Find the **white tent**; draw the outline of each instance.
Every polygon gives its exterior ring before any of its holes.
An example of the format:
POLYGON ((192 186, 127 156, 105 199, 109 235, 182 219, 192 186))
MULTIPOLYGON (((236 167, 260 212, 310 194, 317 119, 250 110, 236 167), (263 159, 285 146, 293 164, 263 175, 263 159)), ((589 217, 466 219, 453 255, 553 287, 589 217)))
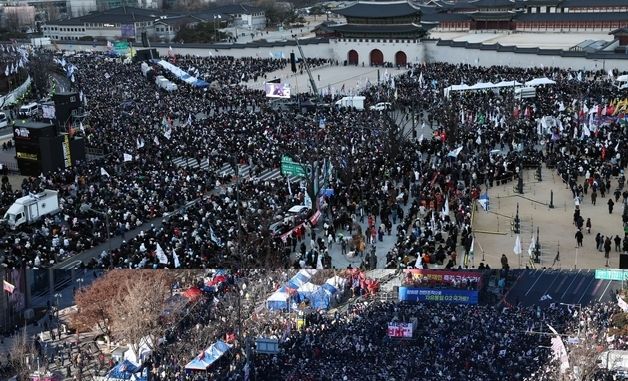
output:
POLYGON ((525 82, 525 85, 528 86, 536 86, 543 85, 556 84, 556 82, 545 77, 541 78, 536 78, 532 80, 525 82))
POLYGON ((299 293, 313 293, 317 291, 317 290, 321 287, 310 282, 308 282, 301 286, 298 290, 299 293))
POLYGON ((514 87, 521 86, 522 84, 522 83, 515 81, 502 81, 494 85, 494 87, 514 87))
POLYGON ((628 82, 628 74, 623 74, 625 75, 618 76, 616 80, 620 82, 628 82))
POLYGON ((289 296, 288 292, 282 291, 285 289, 280 289, 272 294, 267 300, 267 308, 270 310, 280 310, 288 308, 289 296))
POLYGON ((325 282, 333 286, 337 289, 342 289, 345 287, 347 280, 344 278, 337 276, 335 276, 329 279, 325 282))
POLYGON ((445 97, 448 97, 451 90, 452 91, 462 91, 470 89, 470 86, 469 86, 465 84, 460 84, 462 85, 453 85, 448 87, 444 89, 444 93, 445 97))
POLYGON ((485 83, 480 82, 470 87, 469 90, 481 90, 493 88, 496 86, 494 84, 489 82, 485 83))
POLYGON ((149 337, 142 337, 140 341, 137 355, 131 347, 124 354, 123 359, 126 360, 133 362, 131 363, 139 364, 143 363, 152 353, 152 339, 149 337))

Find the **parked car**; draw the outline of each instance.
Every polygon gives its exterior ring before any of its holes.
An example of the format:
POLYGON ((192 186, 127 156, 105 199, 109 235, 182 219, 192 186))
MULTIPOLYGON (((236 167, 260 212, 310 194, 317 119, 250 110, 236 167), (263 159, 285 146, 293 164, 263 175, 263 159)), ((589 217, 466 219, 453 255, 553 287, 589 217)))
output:
POLYGON ((374 105, 370 106, 370 110, 377 111, 386 111, 391 109, 393 107, 392 106, 390 102, 381 102, 374 105))

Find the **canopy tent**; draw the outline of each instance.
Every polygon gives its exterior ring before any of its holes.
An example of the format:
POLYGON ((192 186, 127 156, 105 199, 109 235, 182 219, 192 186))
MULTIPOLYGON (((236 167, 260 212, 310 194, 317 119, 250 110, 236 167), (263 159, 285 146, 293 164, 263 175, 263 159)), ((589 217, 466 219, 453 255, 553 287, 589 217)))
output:
POLYGON ((345 288, 347 281, 346 279, 338 276, 333 276, 335 277, 329 278, 325 283, 331 285, 337 289, 341 289, 345 288))
POLYGON ((487 82, 489 83, 484 83, 480 82, 480 83, 475 84, 470 87, 469 90, 479 90, 488 89, 496 87, 493 83, 487 82))
POLYGON ((151 355, 152 351, 151 346, 152 348, 152 339, 149 337, 144 337, 140 339, 138 350, 138 354, 130 347, 124 354, 123 358, 127 361, 138 364, 144 361, 151 355))
POLYGON ((231 349, 231 345, 227 344, 219 339, 217 342, 213 344, 196 357, 185 366, 185 370, 205 370, 231 349))
POLYGON ((190 288, 185 291, 184 291, 182 295, 186 298, 190 300, 194 300, 198 298, 202 295, 202 291, 197 287, 190 287, 190 288))
POLYGON ((300 270, 296 275, 287 282, 286 286, 292 289, 298 289, 303 285, 309 281, 314 274, 316 274, 316 270, 300 270))
POLYGON ((115 366, 107 373, 106 380, 111 381, 125 380, 138 381, 145 381, 148 379, 140 374, 141 367, 128 360, 124 360, 115 366))
POLYGON ((623 74, 625 75, 618 76, 616 80, 620 82, 628 82, 628 74, 623 74))
POLYGON ((459 85, 453 85, 448 87, 444 89, 444 93, 445 97, 448 97, 450 92, 453 91, 462 91, 467 90, 471 87, 465 84, 461 84, 459 85))
POLYGON ((297 290, 298 296, 300 300, 306 299, 310 299, 311 295, 318 291, 320 287, 310 282, 308 282, 300 286, 297 290))
POLYGON ((270 296, 267 300, 267 308, 270 310, 284 310, 288 308, 290 295, 289 294, 284 287, 282 287, 270 296))
POLYGON ((556 84, 556 82, 545 77, 541 77, 543 78, 536 78, 532 80, 525 82, 525 86, 532 86, 532 87, 536 86, 545 85, 556 84))
POLYGON ((484 90, 500 88, 511 87, 521 87, 523 84, 519 82, 514 80, 512 81, 502 81, 498 83, 484 82, 480 82, 475 84, 471 86, 465 84, 455 85, 450 86, 444 89, 444 93, 445 97, 449 97, 449 93, 453 91, 467 91, 484 90))
POLYGON ((494 87, 515 87, 522 86, 522 83, 515 81, 502 81, 494 85, 494 87))
POLYGON ((333 296, 337 293, 338 289, 329 283, 325 283, 315 292, 310 296, 310 304, 313 308, 318 309, 329 309, 332 305, 333 296))
POLYGON ((207 87, 208 83, 195 77, 190 75, 185 71, 171 63, 164 60, 161 60, 157 63, 165 69, 169 71, 174 75, 180 80, 187 83, 192 86, 197 87, 207 87))

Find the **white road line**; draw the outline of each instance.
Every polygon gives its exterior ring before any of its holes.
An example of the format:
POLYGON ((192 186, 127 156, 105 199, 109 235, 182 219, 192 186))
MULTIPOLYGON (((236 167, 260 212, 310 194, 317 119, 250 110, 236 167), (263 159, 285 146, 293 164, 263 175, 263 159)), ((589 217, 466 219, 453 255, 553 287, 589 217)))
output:
POLYGON ((531 292, 535 285, 542 276, 545 270, 544 268, 541 272, 541 274, 539 276, 532 285, 529 289, 527 293, 524 295, 527 296, 531 292))
POLYGON ((578 270, 578 273, 576 273, 576 277, 575 275, 572 280, 566 290, 563 294, 560 299, 562 300, 565 296, 568 291, 570 290, 571 286, 576 279, 578 274, 579 274, 581 270, 578 270))
POLYGON ((587 286, 582 293, 580 298, 578 300, 577 304, 580 304, 583 297, 587 294, 586 292, 590 287, 592 283, 592 282, 596 280, 593 276, 592 278, 587 286))
POLYGON ((609 280, 607 285, 602 294, 598 300, 598 302, 602 302, 601 301, 606 293, 609 287, 612 282, 612 281, 609 280))

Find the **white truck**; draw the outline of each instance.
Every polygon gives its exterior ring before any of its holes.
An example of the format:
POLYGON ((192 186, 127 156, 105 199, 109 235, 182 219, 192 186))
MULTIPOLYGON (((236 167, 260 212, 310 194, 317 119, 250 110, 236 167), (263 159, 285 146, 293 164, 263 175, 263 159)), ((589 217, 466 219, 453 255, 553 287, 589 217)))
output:
POLYGON ((363 96, 347 96, 349 97, 344 97, 335 103, 336 108, 337 107, 352 107, 358 110, 364 110, 364 105, 365 97, 363 96))
POLYGON ((32 223, 38 220, 42 217, 46 215, 54 214, 60 211, 58 192, 53 190, 46 190, 37 194, 31 194, 17 199, 9 208, 4 216, 4 221, 8 224, 10 228, 14 229, 25 223, 32 223))

